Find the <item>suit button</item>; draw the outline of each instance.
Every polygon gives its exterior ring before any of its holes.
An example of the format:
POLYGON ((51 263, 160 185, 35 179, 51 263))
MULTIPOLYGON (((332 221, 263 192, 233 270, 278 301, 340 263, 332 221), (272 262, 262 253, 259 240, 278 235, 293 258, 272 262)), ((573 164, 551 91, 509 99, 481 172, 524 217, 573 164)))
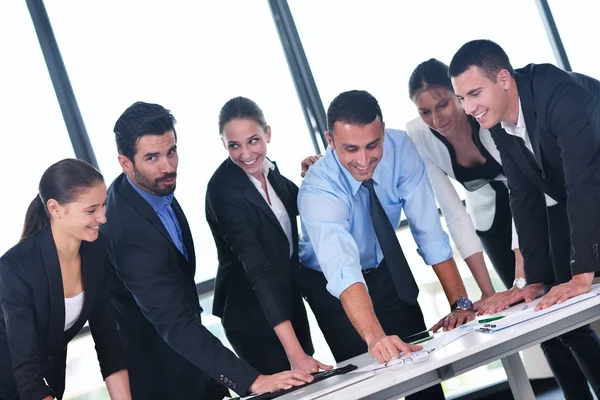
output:
POLYGON ((220 380, 223 381, 224 379, 223 375, 220 375, 220 380))
POLYGON ((228 379, 226 377, 224 380, 225 383, 228 383, 228 379))
POLYGON ((48 361, 53 362, 55 361, 55 358, 51 355, 49 356, 48 357, 48 361))
POLYGON ((237 388, 237 384, 233 383, 233 388, 236 389, 237 388))

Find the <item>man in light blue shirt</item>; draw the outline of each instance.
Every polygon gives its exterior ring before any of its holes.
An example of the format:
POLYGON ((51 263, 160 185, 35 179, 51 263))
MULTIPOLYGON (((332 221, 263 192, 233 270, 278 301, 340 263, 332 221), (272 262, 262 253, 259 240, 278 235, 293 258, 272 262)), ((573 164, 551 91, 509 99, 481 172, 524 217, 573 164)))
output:
MULTIPOLYGON (((442 229, 437 208, 423 162, 411 140, 403 130, 386 130, 377 100, 366 91, 353 91, 340 94, 329 107, 327 136, 329 148, 325 156, 311 167, 300 188, 298 202, 302 226, 300 255, 303 266, 300 279, 309 302, 337 361, 369 351, 379 362, 386 362, 403 351, 409 352, 419 348, 404 343, 399 337, 406 337, 426 329, 416 298, 418 290, 395 235, 404 209, 421 256, 427 264, 432 265, 443 286, 453 311, 433 328, 451 329, 474 318, 474 314, 453 258, 448 236, 442 229)), ((429 398, 439 397, 439 393, 429 393, 429 398)))

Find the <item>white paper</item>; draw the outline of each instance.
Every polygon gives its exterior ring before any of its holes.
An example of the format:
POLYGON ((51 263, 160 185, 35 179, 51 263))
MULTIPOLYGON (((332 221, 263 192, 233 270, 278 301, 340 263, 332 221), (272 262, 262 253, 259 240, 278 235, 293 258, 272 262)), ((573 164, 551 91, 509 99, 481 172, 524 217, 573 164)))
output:
POLYGON ((474 324, 466 324, 447 332, 439 333, 434 334, 434 338, 425 342, 421 343, 423 350, 413 352, 409 358, 402 351, 399 358, 393 359, 387 363, 381 364, 375 360, 372 363, 351 372, 356 373, 370 371, 374 371, 386 368, 391 368, 396 365, 405 362, 409 363, 413 361, 406 360, 410 358, 415 359, 426 356, 426 352, 433 352, 440 349, 474 331, 474 324))
POLYGON ((586 300, 599 296, 598 287, 595 287, 593 292, 586 293, 569 299, 563 303, 554 305, 546 309, 538 311, 533 311, 537 305, 543 298, 543 297, 537 299, 528 304, 520 303, 511 307, 503 312, 487 316, 483 316, 478 320, 499 316, 503 316, 504 318, 486 323, 479 323, 479 327, 478 331, 489 333, 497 332, 504 329, 511 327, 565 308, 586 300))

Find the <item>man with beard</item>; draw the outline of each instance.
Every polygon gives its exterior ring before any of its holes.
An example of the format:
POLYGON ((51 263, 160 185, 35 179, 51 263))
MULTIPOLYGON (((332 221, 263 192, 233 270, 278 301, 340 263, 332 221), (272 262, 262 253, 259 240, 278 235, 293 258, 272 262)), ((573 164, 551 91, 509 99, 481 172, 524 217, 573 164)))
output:
POLYGON ((109 187, 106 213, 108 222, 102 226, 102 232, 108 239, 111 258, 112 297, 128 359, 133 399, 221 399, 228 394, 227 388, 239 394, 268 392, 301 384, 313 380, 310 375, 300 371, 288 371, 269 376, 261 375, 251 366, 239 359, 203 326, 201 320, 201 309, 195 285, 195 253, 190 229, 183 211, 174 196, 178 164, 177 141, 174 116, 161 105, 138 102, 127 109, 118 120, 114 129, 122 173, 109 187))

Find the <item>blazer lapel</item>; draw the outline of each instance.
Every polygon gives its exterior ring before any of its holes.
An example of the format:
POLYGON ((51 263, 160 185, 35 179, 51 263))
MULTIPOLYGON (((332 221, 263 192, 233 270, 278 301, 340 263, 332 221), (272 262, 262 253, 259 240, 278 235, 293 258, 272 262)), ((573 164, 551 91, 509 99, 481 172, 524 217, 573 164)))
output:
POLYGON ((537 117, 534 106, 533 96, 526 77, 517 71, 515 77, 517 84, 518 92, 521 103, 521 108, 527 130, 527 133, 531 142, 534 154, 534 158, 543 176, 544 176, 543 165, 541 154, 539 134, 537 117))
POLYGON ((174 212, 177 218, 182 232, 182 236, 183 244, 186 250, 187 254, 187 260, 193 274, 195 274, 195 250, 194 246, 193 239, 189 225, 184 213, 175 197, 171 205, 174 212))
POLYGON ((59 260, 50 225, 49 225, 40 233, 40 248, 45 267, 48 280, 50 300, 50 320, 47 344, 48 351, 52 354, 59 354, 64 349, 64 345, 65 307, 63 284, 59 260))
MULTIPOLYGON (((236 165, 229 159, 228 162, 228 172, 231 176, 231 180, 234 185, 240 187, 243 191, 243 197, 264 214, 267 219, 279 229, 281 233, 285 235, 285 233, 279 222, 267 202, 242 169, 236 165)), ((270 177, 273 171, 269 172, 270 177)))
POLYGON ((145 219, 167 239, 171 244, 178 251, 177 247, 155 211, 146 200, 141 197, 133 188, 123 173, 120 178, 121 180, 119 184, 119 192, 123 194, 124 196, 141 215, 145 219))
MULTIPOLYGON (((293 239, 298 237, 297 222, 296 218, 298 214, 296 201, 297 199, 292 196, 284 179, 276 166, 275 170, 271 171, 268 176, 269 181, 286 209, 292 228, 292 236, 294 253, 297 253, 297 240, 293 239)), ((276 224, 281 228, 279 222, 276 224)), ((281 231, 285 234, 282 228, 281 231)))

